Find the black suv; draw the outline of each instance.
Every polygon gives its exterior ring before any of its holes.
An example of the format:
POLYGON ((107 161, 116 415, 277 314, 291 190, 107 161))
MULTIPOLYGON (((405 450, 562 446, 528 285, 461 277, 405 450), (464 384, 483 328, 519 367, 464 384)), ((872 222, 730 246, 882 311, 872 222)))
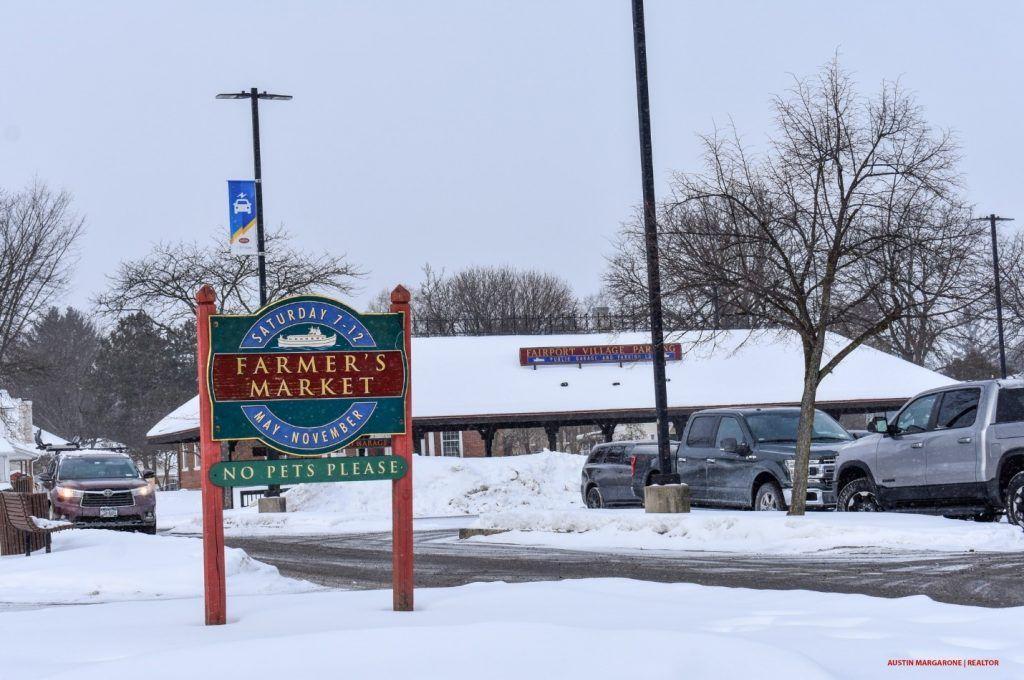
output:
MULTIPOLYGON (((599 444, 592 449, 582 471, 581 491, 584 502, 588 508, 599 508, 613 506, 635 506, 642 504, 642 498, 636 495, 632 483, 634 472, 638 465, 649 467, 647 460, 658 455, 657 442, 644 440, 642 441, 624 441, 599 444)), ((677 442, 671 442, 672 449, 676 448, 677 442)))

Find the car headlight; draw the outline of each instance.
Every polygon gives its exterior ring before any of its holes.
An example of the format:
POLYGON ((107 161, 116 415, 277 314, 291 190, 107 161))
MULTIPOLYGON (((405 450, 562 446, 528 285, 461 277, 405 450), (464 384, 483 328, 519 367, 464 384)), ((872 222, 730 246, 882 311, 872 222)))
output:
MULTIPOLYGON (((822 465, 822 460, 818 459, 811 459, 809 462, 809 472, 808 477, 811 479, 819 478, 823 476, 823 471, 820 466, 822 465)), ((795 459, 788 459, 784 461, 786 469, 791 479, 795 476, 795 459)))
POLYGON ((57 486, 56 491, 59 499, 66 501, 76 498, 80 498, 84 496, 84 492, 81 490, 71 488, 64 486, 57 486))
POLYGON ((131 489, 134 496, 144 496, 148 495, 152 493, 152 487, 147 484, 146 486, 139 487, 131 489))

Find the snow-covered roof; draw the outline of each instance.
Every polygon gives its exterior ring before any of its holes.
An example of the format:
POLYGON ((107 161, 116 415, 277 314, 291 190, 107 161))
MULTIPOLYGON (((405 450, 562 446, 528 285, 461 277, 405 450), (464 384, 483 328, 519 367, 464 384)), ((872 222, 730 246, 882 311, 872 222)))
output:
POLYGON ((151 438, 191 431, 198 427, 199 417, 199 399, 198 395, 178 407, 162 419, 152 428, 147 433, 147 437, 151 438))
POLYGON ((44 429, 36 427, 40 435, 41 441, 45 444, 57 446, 66 445, 70 443, 69 441, 44 429))
MULTIPOLYGON (((414 419, 620 411, 653 409, 653 377, 650 363, 602 364, 562 364, 525 367, 519 364, 519 348, 648 343, 648 333, 609 334, 414 338, 412 346, 414 419)), ((762 404, 796 404, 802 396, 803 354, 796 334, 780 332, 758 333, 739 330, 723 332, 713 345, 696 345, 697 333, 685 333, 667 338, 683 345, 683 359, 666 363, 668 406, 675 409, 762 404)), ((851 353, 819 386, 818 400, 825 403, 894 402, 905 400, 918 392, 956 382, 946 376, 864 345, 851 353)), ((198 397, 180 406, 153 427, 147 435, 151 438, 192 431, 198 427, 198 397)), ((843 338, 830 335, 826 358, 846 344, 843 338)))

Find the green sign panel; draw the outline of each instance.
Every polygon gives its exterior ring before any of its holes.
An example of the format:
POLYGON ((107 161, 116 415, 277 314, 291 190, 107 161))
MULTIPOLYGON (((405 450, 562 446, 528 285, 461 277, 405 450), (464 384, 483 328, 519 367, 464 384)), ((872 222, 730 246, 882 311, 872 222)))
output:
POLYGON ((396 456, 374 456, 370 457, 324 458, 301 460, 265 460, 218 462, 210 469, 210 479, 214 485, 222 487, 247 486, 260 486, 272 484, 286 484, 386 480, 400 479, 407 472, 407 463, 403 458, 396 456))
POLYGON ((212 428, 214 440, 259 439, 274 449, 294 455, 313 457, 341 449, 358 437, 404 433, 408 363, 404 349, 403 318, 400 313, 362 314, 335 300, 317 296, 301 296, 274 302, 251 316, 211 315, 208 376, 212 407, 212 428))

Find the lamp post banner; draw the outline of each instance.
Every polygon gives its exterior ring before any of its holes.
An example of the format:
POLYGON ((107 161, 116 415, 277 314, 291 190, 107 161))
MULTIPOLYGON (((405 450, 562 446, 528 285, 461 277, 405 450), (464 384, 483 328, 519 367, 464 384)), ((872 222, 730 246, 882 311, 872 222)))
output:
POLYGON ((228 180, 229 241, 231 254, 240 255, 253 255, 258 254, 258 247, 256 229, 258 208, 256 199, 255 182, 251 180, 228 180))
POLYGON ((360 314, 343 303, 320 296, 300 296, 277 301, 249 316, 211 315, 207 376, 212 410, 212 428, 214 440, 259 439, 277 451, 299 456, 317 456, 342 449, 362 436, 405 433, 406 391, 408 387, 408 359, 404 345, 403 317, 401 313, 360 314))

